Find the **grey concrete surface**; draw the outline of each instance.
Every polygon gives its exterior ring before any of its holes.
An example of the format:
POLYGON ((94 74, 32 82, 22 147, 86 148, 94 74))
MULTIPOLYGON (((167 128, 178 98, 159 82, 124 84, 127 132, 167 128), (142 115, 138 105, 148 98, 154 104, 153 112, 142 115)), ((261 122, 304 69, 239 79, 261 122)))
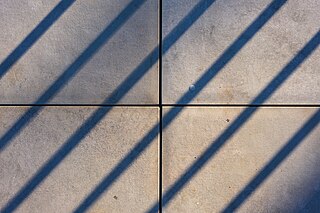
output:
MULTIPOLYGON (((78 206, 127 154, 159 120, 158 108, 114 107, 99 122, 72 150, 35 188, 18 207, 15 212, 33 213, 52 212, 60 213, 71 212, 78 206)), ((19 132, 6 148, 0 151, 0 206, 2 210, 9 200, 14 198, 24 186, 28 185, 28 181, 33 180, 33 184, 38 181, 33 179, 40 170, 44 168, 48 161, 86 121, 98 108, 94 107, 45 107, 23 130, 19 132)), ((90 207, 87 212, 145 212, 158 198, 158 138, 155 138, 147 148, 113 183, 90 207)), ((0 107, 0 135, 2 136, 19 117, 26 111, 28 107, 0 107)))
MULTIPOLYGON (((320 125, 316 126, 300 143, 296 143, 303 133, 300 132, 293 142, 298 144, 290 153, 286 147, 284 152, 275 158, 277 154, 314 114, 320 108, 285 108, 281 107, 275 108, 258 108, 258 110, 242 126, 210 159, 175 195, 164 209, 167 213, 180 212, 220 212, 256 177, 273 158, 277 159, 267 168, 272 168, 271 173, 263 172, 258 179, 263 180, 257 188, 253 183, 247 189, 252 193, 235 212, 300 212, 313 198, 320 190, 320 183, 319 179, 320 171, 319 167, 320 159, 320 125), (273 163, 286 155, 287 157, 277 165, 273 163)), ((230 132, 237 117, 246 108, 238 107, 186 107, 182 112, 173 122, 170 127, 165 129, 163 133, 163 193, 166 198, 166 191, 182 176, 193 163, 203 160, 201 156, 214 141, 226 130, 230 132)), ((316 120, 319 124, 320 118, 319 111, 316 120)), ((308 127, 305 127, 302 132, 307 132, 308 127)), ((166 108, 164 113, 168 112, 171 108, 166 108)), ((193 170, 183 177, 188 177, 193 170)))
POLYGON ((0 212, 42 213, 87 212, 142 212, 157 209, 159 202, 159 177, 163 178, 163 213, 187 212, 259 212, 264 213, 319 212, 320 177, 320 107, 232 107, 228 104, 320 104, 320 0, 186 0, 182 1, 162 0, 162 11, 159 11, 159 0, 38 0, 1 0, 0 5, 0 152, 0 212), (161 104, 225 104, 226 107, 202 107, 169 108, 161 104), (159 12, 162 12, 162 76, 159 76, 159 12), (162 154, 159 139, 159 107, 164 110, 162 154), (159 104, 160 77, 163 102, 157 107, 137 106, 142 104, 159 104), (98 107, 99 104, 123 104, 134 105, 129 107, 98 107), (43 106, 43 104, 66 104, 62 106, 43 106), (160 155, 162 155, 162 174, 160 174, 160 155), (67 104, 80 104, 72 107, 67 104))
MULTIPOLYGON (((210 81, 191 102, 196 103, 243 104, 250 103, 254 98, 281 70, 297 53, 320 29, 319 19, 320 15, 320 0, 290 0, 285 3, 252 38, 239 51, 210 81)), ((227 0, 217 0, 210 6, 213 1, 200 1, 196 0, 186 1, 177 1, 163 0, 163 38, 173 29, 199 2, 201 6, 196 11, 206 11, 196 20, 197 12, 190 16, 189 20, 195 21, 192 25, 167 52, 163 57, 163 97, 164 103, 176 103, 182 95, 198 91, 199 87, 190 90, 190 85, 195 85, 197 81, 225 51, 259 15, 273 1, 269 0, 241 0, 237 1, 227 0)), ((281 86, 278 91, 266 102, 274 104, 320 104, 320 59, 320 50, 319 48, 302 63, 281 86)), ((224 63, 231 53, 222 60, 224 63)), ((241 40, 247 40, 243 36, 241 40)), ((239 45, 235 45, 237 51, 239 45)))
MULTIPOLYGON (((55 11, 35 33, 29 35, 60 1, 5 0, 0 2, 0 48, 0 63, 3 64, 8 56, 17 48, 19 52, 30 44, 30 40, 35 39, 34 44, 20 57, 12 57, 8 59, 13 62, 13 58, 17 59, 13 65, 8 67, 0 66, 0 103, 32 103, 37 102, 44 103, 91 104, 89 103, 99 104, 109 97, 112 93, 139 65, 158 44, 158 0, 141 0, 137 1, 123 0, 114 1, 110 0, 95 0, 91 1, 81 0, 74 1, 63 13, 61 8, 55 11), (54 23, 49 24, 53 16, 59 16, 54 23), (47 27, 49 27, 43 35, 38 32, 47 27), (19 47, 24 38, 28 38, 26 43, 19 47), (62 82, 57 82, 59 78, 65 73, 62 82), (125 11, 118 17, 123 10, 125 11), (95 40, 100 35, 99 39, 95 40)), ((143 68, 147 68, 143 75, 139 76, 139 80, 127 93, 123 94, 121 100, 109 99, 105 103, 149 104, 158 102, 158 73, 157 62, 153 63, 149 58, 143 68)), ((64 0, 60 2, 73 2, 73 0, 64 0)))

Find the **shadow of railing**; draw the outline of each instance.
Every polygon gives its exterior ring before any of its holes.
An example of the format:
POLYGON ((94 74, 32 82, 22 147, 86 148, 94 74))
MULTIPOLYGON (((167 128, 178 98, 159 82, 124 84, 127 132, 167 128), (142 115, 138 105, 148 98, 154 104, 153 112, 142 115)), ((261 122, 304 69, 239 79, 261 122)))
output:
MULTIPOLYGON (((187 93, 181 97, 181 101, 189 103, 212 78, 235 56, 240 50, 262 27, 284 4, 287 1, 278 0, 274 0, 242 34, 230 46, 217 60, 209 70, 197 81, 196 86, 197 91, 191 94, 187 93)), ((114 168, 95 188, 83 201, 75 210, 76 213, 85 212, 112 184, 137 158, 147 147, 157 135, 156 132, 159 127, 159 123, 151 129, 147 135, 142 138, 137 144, 114 168)), ((175 110, 178 108, 172 108, 163 118, 163 124, 162 129, 165 129, 182 110, 175 110)), ((151 211, 157 212, 159 209, 159 203, 154 205, 151 211)), ((164 47, 170 40, 167 36, 163 42, 164 47)), ((164 51, 168 50, 169 45, 163 49, 164 51)), ((171 32, 175 32, 175 28, 174 30, 171 32)))
MULTIPOLYGON (((121 27, 140 7, 147 0, 134 0, 125 7, 119 14, 99 35, 80 55, 57 79, 35 102, 34 104, 44 104, 49 102, 57 93, 63 89, 67 82, 69 82, 94 55, 121 27)), ((10 141, 16 137, 19 132, 38 114, 43 107, 35 106, 26 111, 0 139, 0 151, 2 151, 10 141)), ((116 103, 118 99, 124 95, 124 92, 121 91, 122 87, 110 95, 109 101, 108 103, 112 102, 116 103)), ((152 59, 154 62, 154 51, 149 56, 152 63, 152 59)), ((145 60, 140 66, 145 66, 149 62, 145 60)), ((129 76, 134 77, 133 75, 138 73, 134 73, 129 76)))
MULTIPOLYGON (((6 205, 0 212, 13 212, 35 189, 53 170, 81 141, 106 115, 111 109, 111 107, 100 107, 83 124, 55 153, 17 193, 6 205)), ((51 99, 56 93, 62 89, 65 83, 71 79, 79 70, 93 55, 115 32, 145 1, 135 0, 130 3, 117 17, 81 55, 77 59, 58 79, 55 83, 51 85, 47 91, 40 97, 36 103, 40 104, 45 103, 51 99)), ((102 104, 115 103, 119 102, 124 96, 148 71, 157 61, 159 57, 159 48, 157 45, 151 52, 112 93, 102 104)), ((168 44, 165 52, 179 39, 206 10, 207 8, 213 4, 215 0, 201 0, 174 29, 166 38, 164 43, 168 44)), ((158 134, 160 129, 158 123, 152 129, 142 140, 113 170, 107 181, 111 183, 131 164, 158 134)), ((38 106, 34 106, 27 111, 0 140, 0 151, 41 111, 42 107, 38 106)))
POLYGON ((63 0, 58 3, 43 20, 28 34, 25 38, 5 59, 0 65, 0 80, 17 61, 35 44, 37 40, 41 38, 41 37, 64 13, 76 0, 63 0))
MULTIPOLYGON (((100 120, 110 111, 111 107, 101 107, 87 120, 50 159, 5 207, 4 212, 10 212, 17 208, 23 201, 46 177, 72 150, 82 139, 85 135, 89 133, 100 120)), ((189 103, 200 91, 239 51, 254 35, 281 7, 286 1, 281 1, 274 0, 267 8, 225 52, 219 58, 213 65, 196 83, 196 90, 191 93, 187 93, 179 99, 183 103, 189 103), (227 50, 230 53, 226 54, 227 50)), ((157 136, 159 132, 159 123, 149 131, 135 147, 131 150, 98 185, 80 205, 76 208, 75 212, 85 212, 100 196, 138 157, 157 136)), ((247 108, 229 127, 219 138, 201 157, 193 166, 195 167, 188 169, 188 173, 182 176, 170 190, 164 194, 163 201, 164 206, 165 206, 193 175, 201 169, 204 165, 232 134, 238 130, 243 124, 254 112, 255 108, 247 108)), ((263 103, 286 79, 311 53, 316 48, 311 46, 319 43, 319 31, 316 35, 280 73, 254 100, 253 103, 263 103), (273 83, 274 88, 268 87, 273 83)), ((117 89, 107 99, 116 101, 121 99, 125 93, 122 93, 129 90, 141 77, 134 76, 134 72, 142 75, 158 60, 159 52, 159 47, 156 47, 147 57, 117 89), (130 82, 128 86, 125 82, 130 82)), ((163 117, 163 128, 166 128, 181 111, 183 108, 173 108, 163 117)), ((158 211, 159 203, 151 208, 150 212, 158 211)), ((189 28, 187 27, 181 27, 182 31, 180 36, 189 28)), ((164 47, 162 54, 167 50, 164 47)), ((192 24, 194 22, 185 22, 188 24, 192 24)), ((169 35, 174 37, 173 33, 169 35)), ((163 43, 165 47, 165 39, 163 43)))
POLYGON ((266 165, 260 171, 241 191, 242 192, 238 193, 224 209, 222 212, 224 213, 233 212, 242 205, 259 186, 267 179, 284 160, 293 152, 304 139, 320 122, 320 108, 294 135, 266 165))
MULTIPOLYGON (((169 189, 165 192, 162 198, 162 204, 164 208, 168 204, 174 197, 188 182, 194 176, 200 171, 203 167, 226 143, 243 125, 255 112, 259 108, 255 107, 249 107, 244 110, 226 130, 221 134, 218 137, 201 155, 198 160, 193 163, 178 179, 175 183, 171 185, 169 189)), ((302 62, 304 62, 319 45, 320 41, 320 31, 318 31, 312 38, 296 55, 279 73, 256 97, 249 105, 258 104, 262 104, 282 85, 293 72, 297 69, 302 62)), ((182 111, 183 107, 177 107, 170 110, 163 118, 164 128, 171 122, 175 116, 182 111)), ((158 210, 157 203, 147 212, 157 212, 158 210)))
MULTIPOLYGON (((120 13, 90 45, 85 50, 42 95, 38 99, 34 104, 41 104, 46 103, 58 93, 72 77, 76 75, 79 71, 92 57, 120 28, 142 5, 147 0, 133 0, 120 13)), ((0 212, 13 212, 24 200, 66 156, 81 141, 85 135, 89 133, 93 128, 111 109, 107 107, 101 107, 90 116, 86 121, 69 139, 48 161, 44 166, 40 168, 36 174, 31 179, 7 204, 0 212)), ((105 101, 105 103, 118 102, 129 90, 147 71, 158 59, 158 50, 154 49, 147 57, 127 78, 118 88, 114 90, 111 94, 105 101)), ((35 116, 42 110, 43 106, 33 106, 24 113, 19 119, 0 139, 0 150, 2 151, 12 139, 14 139, 25 126, 34 119, 35 116)))

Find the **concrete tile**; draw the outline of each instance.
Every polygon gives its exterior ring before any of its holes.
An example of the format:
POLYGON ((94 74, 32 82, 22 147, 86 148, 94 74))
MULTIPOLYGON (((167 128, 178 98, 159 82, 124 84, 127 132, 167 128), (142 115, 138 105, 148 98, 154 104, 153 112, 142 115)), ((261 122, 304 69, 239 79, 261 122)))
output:
MULTIPOLYGON (((91 204, 88 212, 144 212, 151 205, 158 200, 158 140, 156 136, 142 153, 132 164, 127 164, 133 159, 134 154, 126 160, 125 156, 133 149, 133 153, 139 153, 134 147, 159 121, 159 113, 157 108, 116 107, 112 108, 84 107, 45 107, 20 131, 15 131, 16 135, 5 148, 1 148, 0 161, 0 204, 1 212, 7 212, 3 209, 10 201, 13 207, 17 207, 16 212, 73 212, 96 187, 107 190, 95 191, 95 195, 102 195, 91 204), (100 186, 101 181, 115 168, 117 168, 107 180, 100 186), (106 188, 108 182, 113 184, 106 188)), ((12 125, 27 109, 26 107, 0 107, 0 128, 1 142, 5 133, 10 129, 12 125)))
MULTIPOLYGON (((221 212, 235 198, 240 194, 238 201, 243 201, 236 212, 300 212, 309 202, 315 194, 320 192, 319 170, 320 156, 320 108, 285 108, 280 107, 274 108, 270 107, 258 108, 226 107, 215 108, 195 107, 186 107, 163 132, 163 192, 165 208, 163 212, 221 212)), ((178 108, 165 108, 165 113, 178 108)))
MULTIPOLYGON (((315 47, 319 45, 319 21, 320 2, 316 0, 298 1, 265 0, 259 1, 251 0, 229 1, 222 0, 210 1, 203 0, 179 1, 163 0, 163 31, 165 55, 163 57, 163 97, 164 103, 175 103, 230 104, 245 104, 253 102, 255 97, 273 80, 288 63, 294 59, 293 64, 286 68, 286 75, 282 75, 284 81, 275 93, 264 102, 272 104, 320 104, 320 77, 319 73, 320 61, 320 49, 315 47), (298 53, 318 31, 318 34, 313 42, 298 58, 293 59, 298 53), (268 19, 266 15, 257 18, 266 8, 268 14, 276 13, 268 19), (175 36, 169 33, 172 31, 181 37, 173 43, 175 36), (279 10, 275 10, 276 6, 283 3, 279 10), (270 2, 276 2, 273 6, 269 7, 270 2), (250 26, 244 35, 241 34, 250 26), (312 53, 311 48, 316 48, 312 53), (184 99, 179 98, 185 95, 184 99)), ((271 87, 275 87, 275 83, 271 87)))
POLYGON ((55 103, 78 104, 122 103, 131 104, 158 103, 158 73, 157 56, 148 56, 158 44, 158 0, 140 0, 136 1, 124 0, 115 1, 109 0, 95 0, 91 1, 81 0, 62 0, 62 6, 57 3, 61 2, 57 0, 48 2, 24 0, 5 0, 0 3, 1 28, 0 37, 0 103, 55 103), (135 74, 129 76, 135 70, 135 74), (27 40, 23 41, 27 36, 27 40))

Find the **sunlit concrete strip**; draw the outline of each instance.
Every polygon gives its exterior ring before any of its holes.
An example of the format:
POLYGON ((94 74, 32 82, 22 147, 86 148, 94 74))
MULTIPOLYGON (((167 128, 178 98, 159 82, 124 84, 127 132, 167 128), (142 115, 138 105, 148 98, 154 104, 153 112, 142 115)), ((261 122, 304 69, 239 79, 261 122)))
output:
MULTIPOLYGON (((168 212, 220 212, 237 193, 256 175, 292 137, 295 142, 300 141, 299 147, 293 152, 282 152, 290 157, 279 167, 259 190, 255 190, 252 199, 248 199, 243 208, 236 209, 240 212, 253 212, 258 209, 264 212, 293 212, 290 210, 297 208, 302 201, 312 194, 317 182, 317 175, 320 171, 317 167, 320 161, 320 156, 316 156, 320 150, 318 139, 320 135, 320 125, 316 126, 318 107, 280 107, 262 106, 257 108, 255 113, 228 141, 208 162, 176 195, 163 211, 168 212), (297 132, 301 133, 297 137, 293 137, 297 132), (303 125, 308 123, 312 125, 303 125)), ((182 112, 163 133, 163 190, 168 189, 190 165, 192 165, 211 144, 237 117, 247 107, 243 106, 210 107, 186 106, 182 112)), ((168 112, 173 107, 165 107, 164 111, 168 112)))
MULTIPOLYGON (((125 7, 125 8, 105 29, 83 52, 59 77, 53 84, 49 86, 47 90, 37 99, 34 104, 44 104, 49 102, 57 93, 61 91, 72 78, 79 73, 81 69, 99 50, 121 27, 139 8, 147 0, 140 0, 138 1, 133 1, 125 7)), ((42 108, 40 107, 31 107, 20 119, 13 124, 10 128, 0 139, 0 150, 2 151, 5 147, 28 123, 32 121, 42 108)), ((113 95, 110 96, 112 97, 107 100, 109 101, 114 99, 113 95)), ((124 96, 124 94, 121 95, 124 96)))
MULTIPOLYGON (((159 107, 116 107, 102 107, 110 109, 108 115, 102 118, 92 132, 82 139, 82 143, 74 149, 72 153, 43 181, 37 187, 32 194, 25 194, 25 201, 13 212, 71 212, 91 190, 94 185, 104 176, 106 171, 111 171, 114 165, 123 159, 123 155, 131 150, 140 138, 142 134, 146 134, 152 126, 159 122, 159 107)), ((51 155, 62 147, 66 140, 101 106, 45 106, 33 123, 29 124, 26 128, 1 155, 0 166, 1 175, 0 182, 0 208, 4 206, 28 181, 47 160, 51 155)), ((150 204, 158 200, 158 180, 159 154, 158 150, 159 138, 155 137, 152 143, 137 161, 133 162, 130 167, 113 185, 110 189, 110 193, 102 196, 100 201, 92 208, 92 212, 110 212, 114 211, 125 212, 137 212, 146 210, 150 204)), ((23 106, 18 107, 12 106, 0 107, 0 133, 5 131, 7 122, 23 113, 29 107, 23 106)))
MULTIPOLYGON (((75 2, 26 53, 7 73, 0 82, 0 104, 21 104, 25 105, 38 104, 53 104, 100 105, 112 92, 158 44, 158 0, 124 0, 118 1, 108 0, 80 1, 75 2), (57 93, 48 101, 44 99, 38 100, 55 81, 59 81, 62 76, 69 78, 63 73, 68 69, 72 69, 82 63, 81 59, 84 64, 78 70, 59 91, 56 87, 57 93), (95 51, 84 56, 84 51, 100 36, 101 45, 96 51, 94 46, 90 49, 95 51)), ((43 9, 57 0, 52 1, 48 4, 26 0, 12 1, 5 0, 6 4, 2 3, 6 9, 0 9, 0 13, 6 18, 0 23, 14 22, 11 14, 22 12, 17 19, 25 19, 13 25, 5 25, 4 30, 0 34, 4 39, 0 40, 0 46, 4 46, 0 56, 8 54, 6 50, 13 47, 17 42, 17 38, 5 38, 10 34, 28 29, 30 22, 34 23, 43 9), (25 16, 33 10, 34 16, 25 16)), ((156 64, 150 70, 130 92, 121 100, 121 104, 156 104, 158 100, 158 68, 156 64)))
MULTIPOLYGON (((182 97, 183 101, 188 99, 192 100, 201 89, 200 85, 205 86, 203 79, 211 76, 211 78, 225 65, 233 58, 236 54, 262 27, 284 4, 287 1, 273 1, 260 15, 239 37, 225 52, 213 65, 213 67, 206 72, 205 77, 201 78, 199 82, 199 87, 197 87, 197 92, 195 91, 191 96, 188 92, 182 97)), ((158 128, 158 125, 152 128, 148 134, 144 136, 142 140, 133 148, 131 152, 126 155, 123 161, 119 162, 119 164, 115 167, 113 171, 108 174, 87 197, 76 209, 75 212, 85 212, 92 204, 98 200, 102 193, 103 193, 112 185, 113 181, 125 171, 128 167, 146 148, 151 142, 152 137, 153 137, 157 134, 156 132, 158 128), (132 159, 129 161, 127 160, 132 159)), ((180 112, 179 110, 172 110, 164 116, 163 121, 163 129, 167 127, 180 112)), ((155 204, 150 211, 158 211, 159 204, 155 204)), ((205 79, 206 83, 210 81, 210 79, 205 79)), ((165 44, 167 36, 165 38, 163 43, 165 44)))
MULTIPOLYGON (((240 114, 220 136, 215 139, 212 143, 191 166, 186 169, 184 173, 180 176, 164 194, 162 199, 163 207, 169 204, 170 202, 176 195, 206 164, 227 142, 251 117, 255 113, 258 108, 248 107, 240 114)), ((259 94, 251 103, 256 103, 263 104, 288 78, 312 53, 316 50, 320 43, 320 31, 318 31, 309 41, 294 57, 279 73, 259 94)), ((185 108, 181 107, 174 108, 164 115, 163 122, 163 129, 167 127, 182 111, 185 108)), ((156 204, 147 212, 158 212, 158 204, 156 204)), ((208 82, 210 81, 201 77, 200 79, 195 85, 199 84, 203 86, 205 85, 201 81, 208 82)), ((195 95, 190 95, 186 94, 185 96, 181 98, 182 100, 188 97, 192 100, 195 95)), ((201 91, 196 91, 197 94, 201 91)))
POLYGON ((224 209, 222 212, 224 213, 233 212, 241 206, 256 190, 271 174, 275 172, 275 171, 290 155, 303 141, 307 137, 310 132, 315 129, 320 122, 320 109, 318 109, 307 122, 302 125, 302 126, 292 137, 274 156, 258 173, 231 201, 224 209))
MULTIPOLYGON (((214 7, 210 8, 179 41, 163 58, 163 99, 165 104, 205 104, 220 105, 236 104, 245 105, 250 104, 252 100, 277 73, 300 49, 309 40, 310 36, 318 31, 319 27, 318 17, 320 8, 319 1, 315 0, 301 1, 288 1, 281 9, 247 44, 228 65, 223 68, 221 72, 212 79, 191 102, 180 100, 181 96, 188 90, 196 89, 195 81, 200 78, 205 71, 219 56, 228 46, 255 18, 272 0, 263 0, 225 1, 221 0, 216 2, 214 7)), ((320 67, 320 51, 316 51, 306 65, 301 66, 290 78, 265 104, 320 104, 320 93, 318 67, 320 67)), ((183 3, 178 1, 164 1, 164 31, 168 31, 171 27, 194 2, 183 3)))
POLYGON ((29 48, 31 48, 42 36, 67 10, 76 0, 61 0, 50 12, 24 39, 3 61, 0 65, 0 81, 2 78, 17 61, 27 52, 29 48))
MULTIPOLYGON (((23 201, 52 171, 81 141, 97 124, 105 115, 109 112, 110 108, 101 107, 95 112, 86 121, 48 161, 28 182, 6 206, 5 210, 9 212, 13 209, 17 208, 23 201)), ((156 47, 145 59, 112 93, 102 104, 110 101, 117 103, 132 87, 136 82, 140 80, 147 71, 155 64, 158 59, 159 47, 156 47)), ((131 159, 137 158, 141 153, 157 135, 159 131, 159 125, 156 125, 133 150, 124 159, 110 174, 111 174, 106 180, 113 180, 107 183, 107 188, 129 165, 133 164, 131 159), (126 161, 126 159, 130 159, 130 161, 126 161)), ((206 6, 211 5, 214 1, 212 0, 210 5, 207 1, 201 1, 179 24, 176 28, 175 34, 169 34, 164 41, 168 41, 172 44, 194 23, 195 19, 199 17, 205 10, 206 6)), ((30 113, 25 114, 26 118, 22 118, 22 123, 25 120, 31 121, 28 116, 33 117, 34 113, 30 113)), ((11 128, 12 134, 17 133, 15 129, 20 131, 21 125, 17 126, 19 127, 11 128)), ((32 107, 37 113, 38 111, 37 107, 32 107)), ((14 138, 10 134, 11 139, 14 138)), ((92 194, 96 195, 97 193, 92 194)))

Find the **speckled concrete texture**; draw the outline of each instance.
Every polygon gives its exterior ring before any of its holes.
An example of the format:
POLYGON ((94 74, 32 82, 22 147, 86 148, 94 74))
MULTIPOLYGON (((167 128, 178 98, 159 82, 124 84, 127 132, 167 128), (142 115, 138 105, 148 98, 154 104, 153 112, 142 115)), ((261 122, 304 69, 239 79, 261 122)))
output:
MULTIPOLYGON (((320 108, 286 108, 282 107, 248 108, 254 112, 246 121, 238 118, 246 109, 242 107, 185 107, 182 112, 163 133, 163 180, 164 212, 170 213, 183 212, 230 212, 239 210, 235 212, 300 212, 309 205, 316 210, 316 203, 320 201, 314 196, 320 193, 319 167, 320 159, 320 108), (231 208, 236 204, 230 205, 232 200, 236 200, 238 208, 231 208), (236 132, 234 127, 240 124, 236 132), (227 135, 231 136, 225 140, 227 135), (313 205, 309 204, 313 200, 313 205), (171 189, 170 193, 166 192, 171 189)), ((172 108, 166 108, 164 113, 168 112, 172 108)), ((307 212, 319 212, 319 210, 307 212)))
MULTIPOLYGON (((128 154, 159 121, 158 108, 137 108, 133 107, 127 108, 123 107, 103 108, 109 110, 107 114, 101 113, 95 126, 92 117, 100 108, 96 107, 44 107, 24 129, 17 133, 12 141, 1 151, 0 160, 0 206, 3 212, 11 212, 10 208, 4 209, 7 204, 15 207, 15 212, 32 213, 53 212, 57 213, 72 212, 78 207, 78 212, 83 212, 84 200, 90 196, 94 201, 86 208, 87 212, 142 212, 147 210, 152 204, 158 200, 158 158, 159 146, 157 136, 135 160, 125 158, 128 154), (109 187, 105 187, 107 183, 112 183, 109 187), (71 138, 76 138, 70 143, 71 138)), ((27 109, 27 107, 0 107, 0 136, 8 131, 13 122, 17 120, 27 109)))
POLYGON ((0 2, 0 48, 0 103, 23 103, 27 104, 36 103, 98 104, 102 103, 153 104, 158 103, 158 73, 157 56, 148 56, 158 44, 158 0, 119 0, 115 1, 111 0, 67 0, 57 1, 4 0, 0 2), (133 76, 129 76, 134 72, 133 76))
POLYGON ((230 212, 253 213, 320 213, 320 205, 320 0, 314 0, 74 0, 1 0, 0 6, 0 213, 41 213, 125 213, 129 212, 202 213, 230 212))
MULTIPOLYGON (((183 25, 188 26, 192 23, 190 27, 170 48, 163 57, 163 97, 164 103, 178 103, 227 104, 247 104, 252 102, 254 98, 297 54, 304 46, 320 29, 319 19, 320 15, 320 0, 308 0, 302 1, 298 0, 282 1, 260 0, 241 0, 237 1, 229 0, 205 0, 177 1, 163 0, 163 37, 168 36, 170 31, 176 27, 183 18, 188 19, 183 25), (195 92, 199 93, 196 97, 182 100, 178 98, 185 94, 190 95, 195 92), (271 11, 275 13, 271 16, 266 18, 271 11), (252 26, 243 36, 242 33, 246 31, 249 26, 252 26), (270 11, 261 16, 264 10, 270 11), (200 78, 206 75, 205 80, 200 78), (261 23, 261 28, 256 27, 261 23), (278 9, 276 5, 281 5, 278 9)), ((286 80, 267 102, 274 104, 320 104, 320 98, 320 59, 320 49, 318 48, 308 55, 306 50, 302 55, 307 58, 290 74, 286 80)))

